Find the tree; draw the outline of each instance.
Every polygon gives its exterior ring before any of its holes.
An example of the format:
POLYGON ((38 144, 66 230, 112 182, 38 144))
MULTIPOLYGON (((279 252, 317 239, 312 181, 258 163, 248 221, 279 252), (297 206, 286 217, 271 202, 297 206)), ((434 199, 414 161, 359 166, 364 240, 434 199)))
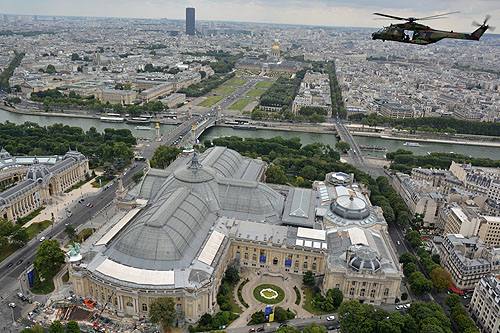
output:
POLYGON ((432 282, 425 277, 421 272, 415 272, 410 275, 409 280, 411 290, 417 294, 421 294, 423 293, 432 291, 433 287, 433 286, 432 282))
POLYGON ((16 230, 12 236, 12 240, 17 244, 20 246, 24 246, 29 240, 29 235, 26 229, 24 228, 18 228, 20 229, 16 230))
POLYGON ((56 320, 50 325, 49 330, 50 333, 63 333, 64 331, 62 323, 60 321, 56 320))
POLYGON ((419 271, 418 267, 415 263, 411 262, 410 262, 403 266, 403 270, 404 276, 408 278, 415 272, 419 271))
POLYGON ((275 332, 278 333, 299 333, 302 332, 298 329, 294 327, 290 326, 279 327, 275 332))
POLYGON ((327 291, 327 295, 326 297, 327 301, 331 298, 332 303, 335 308, 337 308, 342 303, 343 299, 343 295, 342 291, 337 288, 332 288, 334 289, 330 289, 327 291))
POLYGON ((56 240, 46 240, 42 242, 36 253, 36 258, 34 264, 35 271, 39 273, 44 279, 48 279, 53 277, 54 275, 65 261, 65 256, 64 252, 60 249, 59 244, 56 240))
POLYGON ((315 286, 316 282, 315 283, 314 275, 312 271, 308 270, 303 275, 303 283, 304 285, 312 287, 315 286))
POLYGON ((418 231, 412 230, 413 231, 409 231, 406 235, 406 238, 409 242, 412 247, 416 249, 417 248, 421 246, 422 242, 420 233, 418 231))
POLYGON ((403 292, 401 296, 401 300, 404 301, 406 301, 408 298, 408 294, 405 292, 403 292))
POLYGON ((445 302, 448 307, 453 308, 458 305, 461 304, 461 299, 459 295, 454 293, 453 293, 451 294, 450 294, 446 297, 445 302))
POLYGON ((340 141, 335 144, 335 148, 343 153, 347 153, 348 150, 349 152, 350 147, 349 143, 348 143, 344 141, 340 141))
POLYGON ((399 263, 402 263, 404 267, 407 264, 411 262, 413 263, 417 263, 418 261, 416 257, 412 254, 408 252, 406 252, 400 256, 399 259, 399 263))
POLYGON ((224 279, 226 281, 230 284, 234 284, 238 282, 240 279, 238 269, 233 266, 228 266, 225 272, 224 279))
MULTIPOLYGON (((362 305, 356 300, 350 300, 348 301, 344 301, 340 306, 338 312, 340 320, 341 327, 341 331, 351 333, 359 332, 360 328, 364 327, 363 324, 366 318, 366 314, 365 310, 362 305)), ((368 330, 365 332, 369 332, 368 330)))
POLYGON ((436 267, 435 269, 430 272, 430 277, 433 284, 435 288, 439 291, 444 291, 449 290, 451 281, 451 274, 445 270, 441 267, 436 267))
POLYGON ((5 236, 0 236, 0 251, 2 251, 4 247, 8 245, 9 243, 9 241, 7 237, 5 236))
POLYGON ((64 231, 70 239, 75 239, 76 235, 76 231, 74 227, 72 225, 68 224, 67 226, 66 224, 64 231))
POLYGON ((161 325, 164 331, 168 331, 172 325, 177 313, 175 309, 175 304, 173 299, 168 297, 162 297, 160 298, 156 298, 151 304, 149 314, 149 318, 152 323, 161 325))
POLYGON ((410 220, 409 215, 407 211, 399 211, 397 215, 397 220, 398 224, 402 226, 406 226, 409 224, 410 220))
POLYGON ((256 312, 251 315, 251 322, 254 324, 260 324, 265 322, 266 321, 265 317, 265 313, 261 310, 256 312))
POLYGON ((325 117, 322 115, 315 113, 307 118, 312 123, 321 123, 325 121, 325 117))
POLYGON ((71 58, 72 61, 76 61, 81 59, 80 58, 78 54, 76 53, 72 53, 71 58))
POLYGON ((317 175, 317 171, 315 167, 311 165, 307 165, 303 167, 301 171, 301 176, 302 174, 303 178, 311 180, 315 180, 317 175))
POLYGON ((182 150, 175 147, 166 146, 161 144, 156 150, 150 162, 153 168, 158 168, 163 169, 167 167, 172 161, 174 161, 182 150))
POLYGON ((80 328, 77 322, 75 321, 69 321, 66 325, 66 333, 81 333, 80 328))
POLYGON ((318 325, 317 323, 312 323, 308 325, 302 330, 302 333, 326 333, 327 331, 326 327, 322 325, 318 325))
POLYGON ((139 172, 135 173, 132 177, 133 181, 136 183, 137 183, 141 180, 144 175, 144 172, 139 172))
POLYGON ((288 320, 288 319, 292 319, 296 316, 295 315, 293 312, 285 310, 284 308, 277 306, 274 309, 274 320, 278 322, 282 322, 288 320))
POLYGON ((266 173, 266 182, 270 183, 281 184, 286 184, 287 180, 285 173, 280 166, 271 166, 267 168, 266 173))
POLYGON ((53 74, 57 72, 55 68, 52 64, 50 64, 46 67, 45 72, 45 73, 52 74, 53 74))

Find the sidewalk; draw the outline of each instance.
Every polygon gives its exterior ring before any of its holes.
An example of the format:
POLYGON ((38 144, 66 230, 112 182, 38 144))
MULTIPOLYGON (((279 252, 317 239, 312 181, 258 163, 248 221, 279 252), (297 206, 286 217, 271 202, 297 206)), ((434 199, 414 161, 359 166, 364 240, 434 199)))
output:
POLYGON ((66 210, 71 210, 75 202, 81 197, 86 197, 90 194, 93 194, 101 189, 99 188, 93 188, 91 181, 89 181, 83 185, 83 186, 68 193, 65 193, 61 196, 52 196, 53 203, 45 205, 45 209, 41 211, 41 213, 30 221, 25 224, 24 227, 29 227, 33 223, 41 222, 47 220, 51 220, 53 215, 56 221, 65 218, 66 210))

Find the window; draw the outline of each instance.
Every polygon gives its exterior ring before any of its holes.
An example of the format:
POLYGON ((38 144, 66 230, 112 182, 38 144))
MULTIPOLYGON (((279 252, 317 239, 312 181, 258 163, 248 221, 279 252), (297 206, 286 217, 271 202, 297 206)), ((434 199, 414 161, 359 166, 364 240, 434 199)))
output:
POLYGON ((336 289, 340 289, 340 284, 336 284, 335 287, 336 289))
POLYGON ((238 244, 237 249, 240 249, 240 246, 238 244))
POLYGON ((276 256, 273 260, 273 265, 277 265, 278 263, 278 259, 276 256))
POLYGON ((147 312, 147 304, 143 303, 142 306, 142 310, 143 312, 147 312))
POLYGON ((373 289, 372 291, 371 289, 370 296, 372 298, 376 297, 375 296, 376 291, 373 289))
POLYGON ((306 269, 308 268, 308 263, 306 262, 303 263, 303 268, 306 269))
POLYGON ((133 307, 133 304, 129 301, 125 304, 129 307, 133 307))
POLYGON ((355 286, 356 282, 357 281, 352 281, 352 286, 355 286))
POLYGON ((297 268, 299 267, 299 262, 297 261, 296 260, 294 265, 296 269, 297 268))
POLYGON ((362 282, 362 286, 366 286, 366 282, 362 282))
POLYGON ((257 258, 256 254, 253 254, 252 256, 252 260, 255 261, 257 260, 257 258))
POLYGON ((389 294, 389 288, 386 288, 384 292, 384 296, 388 296, 389 294))
POLYGON ((349 295, 352 296, 354 295, 354 288, 350 288, 349 295))
POLYGON ((245 253, 244 255, 244 259, 248 260, 248 253, 245 253))
POLYGON ((312 265, 312 270, 316 270, 317 265, 318 264, 314 263, 312 265))

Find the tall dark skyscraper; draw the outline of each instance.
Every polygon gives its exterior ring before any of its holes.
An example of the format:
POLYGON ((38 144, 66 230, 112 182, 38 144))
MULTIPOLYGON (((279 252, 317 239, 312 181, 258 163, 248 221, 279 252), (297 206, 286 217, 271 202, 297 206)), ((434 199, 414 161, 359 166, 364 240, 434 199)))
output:
POLYGON ((187 9, 186 7, 186 34, 189 35, 195 35, 195 8, 188 7, 187 9))

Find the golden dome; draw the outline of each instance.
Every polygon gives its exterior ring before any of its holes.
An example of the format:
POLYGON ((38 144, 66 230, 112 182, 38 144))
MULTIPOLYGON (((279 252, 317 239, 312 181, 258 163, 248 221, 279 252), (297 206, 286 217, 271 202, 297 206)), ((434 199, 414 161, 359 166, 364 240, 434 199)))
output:
POLYGON ((275 50, 279 50, 279 47, 277 41, 275 41, 273 46, 272 49, 275 50))

